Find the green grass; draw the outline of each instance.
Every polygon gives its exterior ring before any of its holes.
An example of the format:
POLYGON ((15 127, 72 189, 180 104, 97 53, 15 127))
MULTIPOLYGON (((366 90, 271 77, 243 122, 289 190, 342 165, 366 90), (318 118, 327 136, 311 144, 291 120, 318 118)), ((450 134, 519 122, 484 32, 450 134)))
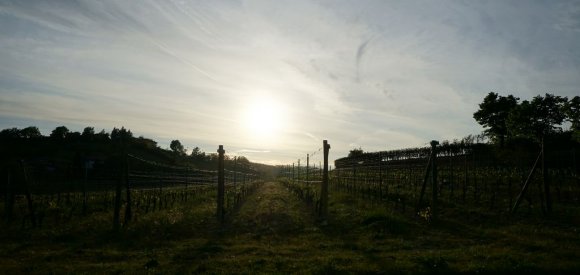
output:
POLYGON ((437 222, 430 223, 408 212, 393 209, 390 204, 373 202, 344 193, 331 192, 329 203, 329 219, 325 225, 317 223, 312 210, 279 183, 265 183, 246 199, 237 211, 229 214, 224 224, 219 224, 214 217, 215 203, 210 195, 173 208, 142 215, 127 228, 117 234, 110 231, 112 216, 101 214, 51 227, 34 230, 20 230, 18 225, 4 226, 0 231, 0 273, 58 273, 102 273, 135 274, 150 273, 182 274, 195 273, 280 274, 291 273, 314 274, 343 274, 490 273, 550 273, 559 272, 578 273, 580 269, 580 223, 578 207, 567 206, 560 216, 545 218, 534 216, 491 216, 482 209, 464 209, 455 205, 446 206, 437 222))

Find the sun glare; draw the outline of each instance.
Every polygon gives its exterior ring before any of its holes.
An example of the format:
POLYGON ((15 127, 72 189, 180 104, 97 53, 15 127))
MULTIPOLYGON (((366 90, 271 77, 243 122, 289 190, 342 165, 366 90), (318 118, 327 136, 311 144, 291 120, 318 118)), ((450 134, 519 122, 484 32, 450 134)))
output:
POLYGON ((254 138, 275 138, 282 124, 283 126, 283 110, 279 103, 269 98, 257 98, 250 101, 245 112, 245 122, 246 130, 250 132, 250 136, 254 138))

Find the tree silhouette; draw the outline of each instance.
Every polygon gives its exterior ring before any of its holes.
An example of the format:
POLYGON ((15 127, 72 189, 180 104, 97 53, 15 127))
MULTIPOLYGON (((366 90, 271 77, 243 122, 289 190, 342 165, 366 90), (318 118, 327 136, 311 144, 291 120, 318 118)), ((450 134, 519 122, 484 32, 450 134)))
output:
POLYGON ((566 117, 564 113, 564 106, 566 106, 567 99, 563 97, 546 94, 544 98, 540 95, 535 97, 530 101, 525 100, 515 108, 509 115, 507 125, 512 135, 539 140, 546 135, 557 132, 562 132, 560 126, 566 117))
POLYGON ((50 138, 60 140, 64 140, 70 132, 68 128, 64 126, 58 126, 60 127, 56 127, 52 132, 51 131, 50 138))
POLYGON ((179 140, 172 140, 170 144, 170 148, 173 152, 178 154, 179 155, 185 155, 185 149, 184 147, 179 140))
POLYGON ((570 129, 574 132, 572 134, 574 139, 580 142, 580 96, 575 96, 566 103, 564 107, 564 113, 566 116, 566 121, 568 121, 572 124, 570 129))
POLYGON ((94 127, 86 127, 83 129, 82 136, 84 140, 93 140, 95 136, 95 134, 94 127))
POLYGON ((358 156, 363 155, 364 151, 359 147, 358 149, 356 148, 349 151, 348 157, 354 157, 358 156))
POLYGON ((19 129, 17 128, 8 128, 1 131, 0 132, 0 138, 3 139, 17 139, 21 137, 21 133, 19 129))
POLYGON ((117 142, 125 142, 130 141, 133 137, 133 135, 131 131, 123 127, 120 129, 119 129, 115 127, 112 131, 110 135, 111 140, 117 142))
POLYGON ((500 96, 496 93, 490 92, 479 106, 479 110, 473 114, 474 119, 481 125, 487 128, 483 132, 495 141, 499 141, 501 147, 503 148, 506 137, 509 132, 508 130, 507 119, 511 111, 518 106, 518 102, 519 98, 509 95, 506 97, 500 96))
POLYGON ((20 134, 21 138, 25 138, 30 139, 42 137, 42 136, 38 128, 34 126, 30 126, 20 130, 20 134))

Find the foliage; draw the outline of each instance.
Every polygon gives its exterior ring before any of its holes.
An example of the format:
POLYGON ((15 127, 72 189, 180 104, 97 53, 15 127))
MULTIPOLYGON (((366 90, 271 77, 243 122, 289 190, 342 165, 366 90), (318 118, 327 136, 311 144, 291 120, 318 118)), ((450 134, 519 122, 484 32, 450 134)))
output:
POLYGON ((20 136, 23 138, 28 138, 26 139, 34 138, 38 138, 42 137, 42 136, 38 128, 34 126, 30 126, 20 130, 20 136))
POLYGON ((185 149, 184 147, 179 140, 172 140, 170 144, 170 149, 175 153, 179 155, 185 155, 185 149))
POLYGON ((50 138, 58 140, 64 140, 70 132, 68 128, 64 126, 58 126, 60 127, 56 127, 52 132, 51 131, 50 138))
POLYGON ((119 142, 126 142, 130 141, 133 137, 133 135, 131 131, 126 129, 123 127, 120 129, 119 129, 115 127, 112 131, 110 136, 112 141, 119 142))
POLYGON ((360 148, 356 148, 349 151, 348 157, 354 157, 363 155, 364 153, 363 149, 359 147, 360 148))
POLYGON ((510 114, 508 118, 509 131, 515 136, 525 137, 538 140, 547 135, 563 131, 560 126, 566 117, 565 116, 563 110, 567 101, 566 98, 550 94, 546 94, 545 97, 539 95, 533 98, 532 102, 524 101, 515 108, 510 114))
POLYGON ((505 97, 504 96, 500 96, 496 93, 490 92, 484 99, 484 100, 479 106, 479 110, 475 112, 473 116, 476 121, 483 126, 489 128, 484 131, 488 135, 493 139, 499 142, 502 147, 504 143, 506 135, 508 134, 508 128, 506 124, 506 121, 510 113, 518 104, 519 98, 509 95, 505 97))

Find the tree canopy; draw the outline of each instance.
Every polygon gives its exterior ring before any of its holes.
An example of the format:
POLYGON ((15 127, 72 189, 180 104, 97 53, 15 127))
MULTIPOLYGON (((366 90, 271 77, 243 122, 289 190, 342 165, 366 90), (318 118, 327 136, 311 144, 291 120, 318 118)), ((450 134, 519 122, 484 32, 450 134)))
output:
POLYGON ((179 155, 185 155, 186 152, 184 147, 179 140, 172 140, 170 144, 170 149, 175 153, 179 155))
POLYGON ((519 98, 514 97, 513 95, 501 96, 496 93, 490 92, 479 106, 479 110, 474 113, 474 119, 485 128, 484 133, 488 136, 495 142, 499 142, 500 146, 503 146, 505 140, 514 137, 535 140, 539 141, 544 136, 562 132, 562 125, 564 121, 568 121, 572 123, 571 131, 575 131, 578 126, 578 114, 580 107, 580 99, 576 96, 570 101, 565 97, 557 96, 547 93, 544 96, 540 95, 534 97, 531 101, 525 100, 518 104, 519 98))

